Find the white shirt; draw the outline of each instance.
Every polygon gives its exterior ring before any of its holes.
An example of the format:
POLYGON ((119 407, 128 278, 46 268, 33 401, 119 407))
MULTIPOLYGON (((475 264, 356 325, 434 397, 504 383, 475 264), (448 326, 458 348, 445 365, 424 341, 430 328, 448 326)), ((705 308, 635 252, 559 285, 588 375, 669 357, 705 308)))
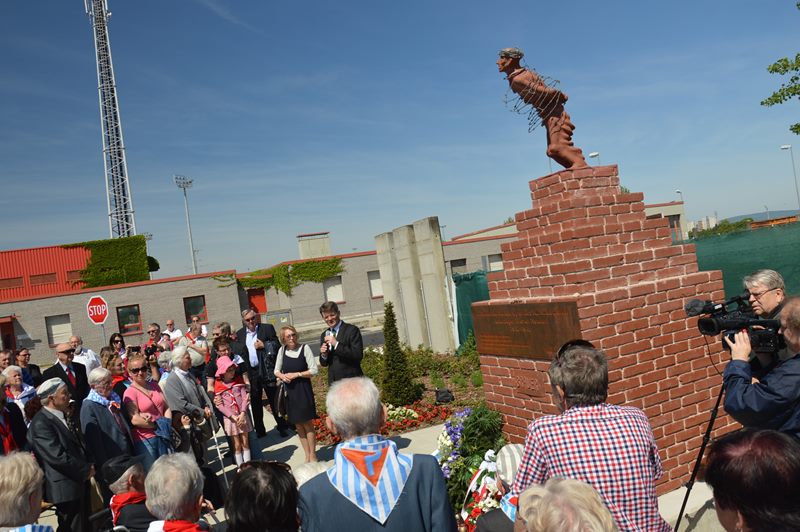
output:
POLYGON ((254 345, 257 338, 257 328, 252 331, 246 328, 246 344, 249 354, 249 358, 252 369, 257 369, 259 365, 257 350, 254 345))
POLYGON ((94 369, 101 366, 101 362, 95 352, 90 349, 81 346, 80 355, 77 350, 72 362, 81 364, 85 367, 87 375, 94 369))
POLYGON ((183 334, 181 330, 176 328, 177 329, 175 329, 171 331, 169 329, 165 329, 162 333, 167 333, 170 337, 170 341, 174 342, 178 339, 183 336, 183 334))

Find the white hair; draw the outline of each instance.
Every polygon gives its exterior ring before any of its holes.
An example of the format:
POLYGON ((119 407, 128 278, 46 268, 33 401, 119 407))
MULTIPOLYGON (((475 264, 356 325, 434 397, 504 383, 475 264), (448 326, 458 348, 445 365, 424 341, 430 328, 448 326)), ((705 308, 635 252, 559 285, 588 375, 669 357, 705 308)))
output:
POLYGON ((87 378, 89 385, 93 387, 99 384, 104 380, 111 376, 111 372, 107 369, 102 367, 98 367, 91 370, 87 378))
POLYGON ((16 372, 22 375, 22 368, 16 365, 9 365, 2 371, 2 375, 8 378, 12 372, 16 372))
POLYGON ((164 520, 196 520, 197 503, 202 495, 204 478, 194 458, 186 453, 179 452, 162 456, 155 461, 145 480, 145 490, 147 499, 146 506, 155 517, 164 520))
POLYGON ((315 477, 319 474, 325 472, 330 466, 330 464, 325 462, 308 462, 292 468, 292 473, 297 483, 298 488, 308 481, 315 477))
POLYGON ((37 492, 41 493, 43 474, 35 459, 29 452, 13 452, 5 456, 0 456, 0 527, 14 527, 28 524, 32 515, 34 519, 39 515, 40 508, 32 508, 30 499, 32 494, 37 492))
POLYGON ((115 494, 121 494, 129 491, 129 485, 131 477, 140 476, 144 479, 144 470, 142 464, 135 464, 130 467, 114 482, 109 485, 109 490, 115 494))
POLYGON ((785 283, 781 274, 774 270, 768 269, 760 269, 744 277, 743 284, 745 288, 750 289, 753 285, 757 283, 761 284, 770 290, 779 289, 785 290, 785 283))
POLYGON ((518 501, 518 515, 525 521, 528 532, 614 532, 618 530, 611 515, 596 490, 589 484, 576 480, 551 477, 546 483, 533 485, 520 494, 518 501))
POLYGON ((184 357, 187 353, 187 347, 183 345, 178 345, 180 346, 174 348, 172 352, 171 359, 172 363, 174 367, 180 367, 181 362, 184 357))
POLYGON ((383 419, 383 407, 381 403, 378 388, 372 380, 366 377, 356 377, 341 380, 334 383, 329 390, 326 400, 327 413, 341 438, 346 440, 365 435, 378 433, 383 419))

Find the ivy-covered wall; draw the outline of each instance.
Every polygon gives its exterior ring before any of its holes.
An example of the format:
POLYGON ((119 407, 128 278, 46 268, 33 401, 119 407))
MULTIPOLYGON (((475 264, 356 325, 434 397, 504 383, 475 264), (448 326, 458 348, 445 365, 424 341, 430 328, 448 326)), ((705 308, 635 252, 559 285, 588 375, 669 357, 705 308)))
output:
POLYGON ((82 247, 91 252, 91 257, 85 269, 81 271, 81 280, 86 288, 105 286, 149 280, 149 267, 145 236, 139 235, 131 237, 93 241, 64 245, 63 248, 82 247))
MULTIPOLYGON (((340 258, 335 257, 328 259, 311 259, 306 261, 289 264, 281 264, 267 269, 257 270, 237 280, 242 288, 263 288, 268 291, 272 287, 285 294, 290 296, 294 288, 305 282, 321 283, 329 278, 340 274, 345 270, 340 258)), ((228 284, 232 281, 231 277, 217 279, 228 284)))

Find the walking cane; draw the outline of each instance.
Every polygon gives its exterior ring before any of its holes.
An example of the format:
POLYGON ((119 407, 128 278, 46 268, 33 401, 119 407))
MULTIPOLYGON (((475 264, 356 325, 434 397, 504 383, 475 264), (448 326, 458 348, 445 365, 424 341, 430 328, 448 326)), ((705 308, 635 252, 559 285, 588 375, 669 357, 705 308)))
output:
POLYGON ((203 390, 203 395, 206 404, 212 413, 212 415, 204 422, 210 422, 212 430, 212 437, 214 441, 214 446, 218 455, 222 476, 224 480, 227 492, 230 488, 228 479, 224 469, 225 467, 219 446, 219 442, 217 436, 217 432, 219 428, 219 424, 215 426, 216 419, 213 413, 214 408, 207 393, 203 390))

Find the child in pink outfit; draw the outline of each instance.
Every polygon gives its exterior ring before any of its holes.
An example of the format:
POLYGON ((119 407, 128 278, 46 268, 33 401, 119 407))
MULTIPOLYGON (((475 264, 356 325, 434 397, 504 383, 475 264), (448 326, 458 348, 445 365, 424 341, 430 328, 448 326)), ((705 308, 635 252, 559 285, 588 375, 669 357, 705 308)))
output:
POLYGON ((230 436, 234 445, 235 461, 238 466, 250 460, 251 456, 249 445, 249 434, 253 429, 248 414, 250 398, 241 376, 236 375, 236 364, 227 357, 219 357, 217 364, 215 387, 215 394, 219 399, 216 406, 224 416, 224 429, 226 434, 230 436))

